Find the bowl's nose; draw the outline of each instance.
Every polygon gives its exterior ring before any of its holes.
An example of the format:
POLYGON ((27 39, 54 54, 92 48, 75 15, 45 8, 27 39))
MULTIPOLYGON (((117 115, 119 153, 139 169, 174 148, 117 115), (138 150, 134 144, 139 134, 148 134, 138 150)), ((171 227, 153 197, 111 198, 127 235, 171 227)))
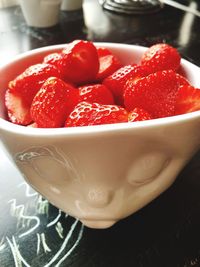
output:
POLYGON ((102 187, 94 186, 92 188, 91 186, 86 194, 86 201, 89 206, 95 208, 103 208, 110 204, 113 198, 114 194, 115 193, 111 190, 107 188, 107 189, 102 187))

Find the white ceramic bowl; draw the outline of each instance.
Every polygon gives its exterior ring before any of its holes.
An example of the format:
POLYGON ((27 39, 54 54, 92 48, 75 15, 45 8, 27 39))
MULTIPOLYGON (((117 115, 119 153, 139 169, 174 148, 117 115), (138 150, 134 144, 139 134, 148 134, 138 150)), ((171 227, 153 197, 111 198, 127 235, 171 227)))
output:
MULTIPOLYGON (((85 225, 95 228, 104 228, 109 227, 121 219, 135 212, 157 197, 172 184, 182 168, 199 148, 200 140, 200 111, 188 114, 141 122, 84 127, 49 129, 39 129, 15 125, 3 119, 0 119, 0 134, 5 146, 27 181, 34 189, 38 191, 53 204, 67 213, 81 220, 85 225)), ((64 45, 58 45, 34 50, 18 56, 11 62, 0 68, 0 116, 4 117, 5 108, 3 98, 7 83, 31 64, 40 62, 47 53, 53 52, 61 49, 64 45)), ((106 43, 96 44, 109 48, 121 59, 124 64, 139 60, 146 48, 132 45, 106 43)), ((190 82, 195 86, 200 87, 200 68, 182 59, 182 66, 190 82)))

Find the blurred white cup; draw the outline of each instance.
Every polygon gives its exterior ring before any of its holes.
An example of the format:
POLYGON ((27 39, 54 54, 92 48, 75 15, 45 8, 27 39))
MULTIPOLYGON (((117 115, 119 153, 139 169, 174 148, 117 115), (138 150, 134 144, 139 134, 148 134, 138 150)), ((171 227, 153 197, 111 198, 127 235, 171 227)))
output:
POLYGON ((83 0, 63 0, 61 6, 61 10, 64 11, 70 11, 77 10, 82 8, 82 4, 83 0))
POLYGON ((24 17, 28 26, 38 27, 41 28, 50 27, 56 25, 59 21, 59 13, 61 5, 61 0, 20 0, 20 3, 24 17))

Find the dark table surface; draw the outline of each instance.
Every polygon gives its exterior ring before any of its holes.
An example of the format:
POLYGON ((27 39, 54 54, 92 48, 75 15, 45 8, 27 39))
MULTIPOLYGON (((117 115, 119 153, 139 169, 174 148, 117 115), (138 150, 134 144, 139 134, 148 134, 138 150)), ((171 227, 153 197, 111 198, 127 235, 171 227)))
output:
MULTIPOLYGON (((2 148, 0 148, 0 267, 20 267, 24 266, 39 267, 49 266, 92 267, 119 267, 123 266, 130 267, 193 267, 200 266, 200 151, 196 154, 178 176, 176 181, 170 188, 154 201, 133 215, 119 222, 111 228, 103 230, 95 230, 84 227, 77 221, 54 207, 26 184, 21 176, 2 148)), ((97 0, 85 0, 82 10, 67 12, 61 12, 58 26, 46 29, 40 29, 28 27, 25 22, 19 6, 0 9, 0 64, 18 54, 25 51, 43 46, 64 43, 77 39, 86 39, 95 41, 118 42, 148 46, 160 42, 166 42, 177 48, 183 57, 200 66, 200 18, 192 14, 167 5, 157 13, 149 15, 125 16, 103 11, 97 0)), ((180 3, 200 10, 200 4, 198 0, 194 1, 180 1, 180 3)))

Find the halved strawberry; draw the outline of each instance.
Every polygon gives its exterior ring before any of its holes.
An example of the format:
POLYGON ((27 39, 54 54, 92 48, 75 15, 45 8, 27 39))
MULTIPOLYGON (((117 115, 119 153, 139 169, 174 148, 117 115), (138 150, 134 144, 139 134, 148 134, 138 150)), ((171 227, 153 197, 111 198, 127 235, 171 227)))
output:
POLYGON ((184 85, 180 87, 177 94, 177 98, 175 106, 175 115, 176 115, 193 112, 194 111, 200 110, 200 89, 194 87, 190 85, 184 85))
POLYGON ((97 51, 99 59, 99 70, 97 76, 97 81, 101 81, 121 67, 122 67, 122 64, 118 58, 107 48, 101 47, 97 47, 97 51))
POLYGON ((14 79, 15 80, 10 81, 8 86, 11 91, 19 93, 27 103, 31 104, 33 98, 42 85, 46 80, 48 78, 52 76, 60 78, 61 74, 59 70, 54 66, 50 64, 46 64, 42 63, 44 64, 36 64, 29 67, 22 73, 14 79))
POLYGON ((99 60, 96 48, 92 42, 80 40, 76 40, 69 44, 62 50, 61 55, 61 60, 59 60, 58 65, 59 69, 60 69, 65 80, 65 81, 76 84, 80 84, 89 83, 95 81, 99 68, 99 60))
POLYGON ((59 127, 63 126, 65 120, 69 113, 71 112, 78 101, 78 90, 66 83, 60 79, 55 77, 50 77, 52 78, 47 79, 43 85, 34 98, 32 103, 30 112, 34 122, 36 122, 37 126, 43 128, 52 128, 59 127))
POLYGON ((114 100, 112 94, 108 88, 105 85, 101 84, 94 84, 92 85, 86 85, 78 88, 79 90, 79 102, 83 102, 84 101, 86 102, 93 103, 95 102, 101 104, 114 104, 114 100))
POLYGON ((118 58, 115 56, 111 54, 112 55, 107 55, 99 57, 99 62, 100 64, 98 73, 96 79, 98 80, 96 81, 101 81, 113 73, 121 67, 122 67, 122 65, 118 58))
POLYGON ((146 77, 142 78, 135 83, 131 81, 127 82, 125 89, 124 98, 124 103, 126 108, 130 111, 137 107, 137 108, 141 108, 146 110, 150 114, 151 114, 153 118, 165 117, 174 115, 175 104, 177 92, 179 86, 177 82, 176 73, 171 70, 165 70, 167 71, 162 71, 151 74, 146 77))
POLYGON ((7 109, 7 112, 9 120, 13 123, 21 125, 27 125, 31 123, 32 121, 32 119, 30 115, 30 109, 29 104, 27 104, 24 100, 19 94, 18 92, 13 92, 9 89, 7 89, 5 95, 5 105, 7 109))
POLYGON ((148 120, 152 119, 152 116, 145 110, 141 108, 135 108, 130 112, 129 112, 128 116, 128 120, 129 122, 142 121, 148 120))
POLYGON ((112 124, 113 123, 118 123, 127 122, 128 120, 128 115, 127 111, 123 108, 115 105, 104 105, 96 103, 80 102, 74 109, 68 117, 65 124, 65 127, 88 126, 91 125, 112 124))
POLYGON ((148 68, 144 66, 134 65, 127 65, 122 67, 116 71, 111 75, 106 78, 103 82, 104 85, 112 92, 114 97, 117 104, 122 105, 123 105, 124 99, 123 100, 124 88, 125 86, 127 81, 130 79, 131 79, 133 84, 135 82, 139 79, 149 74, 149 70, 148 68))
POLYGON ((177 49, 167 44, 163 43, 159 43, 152 46, 146 50, 141 59, 141 64, 150 68, 152 73, 154 72, 171 69, 175 71, 176 70, 180 67, 180 62, 181 58, 179 53, 178 53, 177 49))
POLYGON ((108 48, 102 47, 97 47, 97 52, 99 57, 107 56, 108 55, 112 55, 112 53, 108 48))

